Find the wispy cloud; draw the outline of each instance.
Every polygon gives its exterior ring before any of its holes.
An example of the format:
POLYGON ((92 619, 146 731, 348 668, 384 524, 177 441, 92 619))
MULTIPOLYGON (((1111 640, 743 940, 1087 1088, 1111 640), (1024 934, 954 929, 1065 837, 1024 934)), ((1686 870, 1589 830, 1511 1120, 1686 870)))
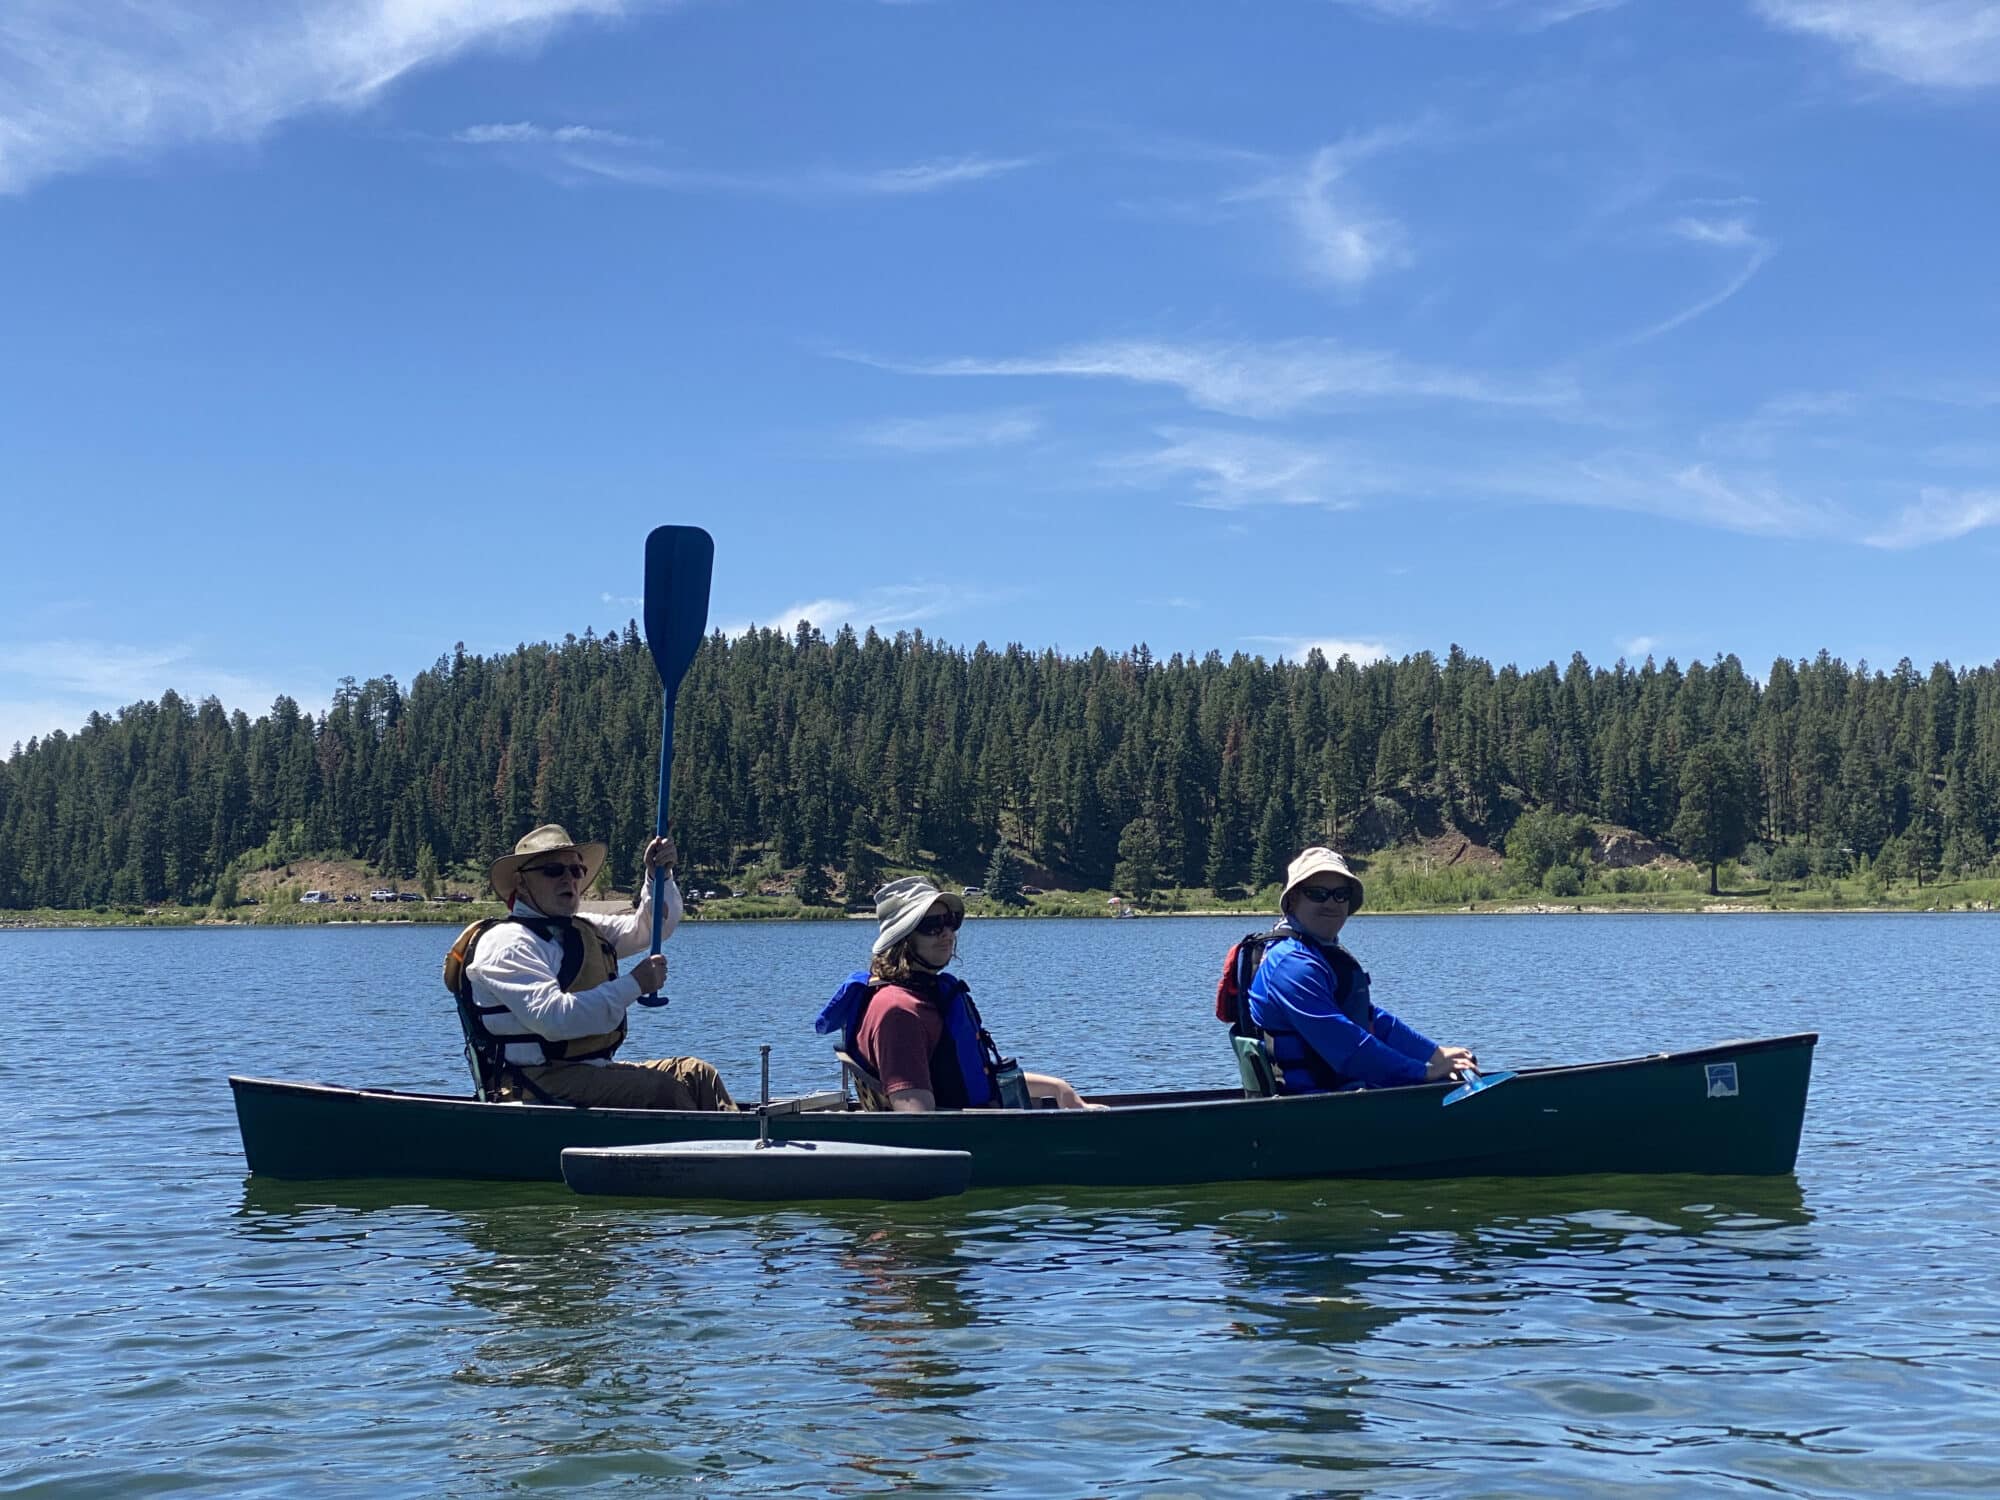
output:
POLYGON ((861 363, 904 374, 946 377, 1060 377, 1112 380, 1174 388, 1196 407, 1237 416, 1267 418, 1371 402, 1443 400, 1512 407, 1555 408, 1575 403, 1578 393, 1572 380, 1553 376, 1499 377, 1406 361, 1390 353, 1355 349, 1331 340, 1295 340, 1272 344, 1176 343, 1140 340, 1113 340, 1072 346, 1041 355, 994 358, 967 357, 906 361, 859 355, 843 356, 861 363))
POLYGON ((730 622, 718 626, 729 636, 739 635, 758 624, 789 632, 800 620, 806 620, 828 635, 844 624, 860 630, 918 624, 993 597, 987 593, 954 585, 922 583, 874 587, 854 597, 825 597, 798 601, 776 610, 761 619, 730 622))
POLYGON ((1334 0, 1338 4, 1396 20, 1464 27, 1484 25, 1499 25, 1522 30, 1540 30, 1596 12, 1617 8, 1626 0, 1334 0))
POLYGON ((1386 644, 1378 641, 1302 636, 1252 635, 1243 637, 1246 642, 1275 646, 1277 656, 1303 662, 1313 650, 1318 650, 1331 665, 1344 656, 1349 658, 1358 666, 1386 658, 1391 654, 1386 644))
POLYGON ((405 74, 483 45, 533 46, 555 28, 580 17, 615 15, 648 0, 346 0, 293 0, 281 5, 245 5, 225 0, 154 0, 145 6, 108 0, 9 0, 0 18, 0 192, 19 192, 51 176, 190 143, 252 141, 281 121, 315 110, 361 108, 405 74))
POLYGON ((555 145, 560 146, 587 145, 636 148, 657 145, 656 141, 582 125, 547 127, 527 122, 473 125, 453 133, 451 140, 460 144, 487 146, 555 145))
POLYGON ((1972 491, 1927 488, 1921 491, 1919 501, 1902 509, 1889 526, 1865 538, 1868 545, 1882 549, 1901 550, 1954 539, 1984 527, 2000 525, 2000 489, 1972 491))
POLYGON ((92 711, 109 714, 136 701, 155 699, 170 688, 192 703, 213 695, 232 711, 239 708, 253 715, 264 711, 284 689, 263 677, 217 664, 193 643, 138 645, 82 638, 0 641, 0 755, 6 754, 17 740, 80 727, 92 711))
POLYGON ((1330 509, 1352 508, 1355 493, 1383 488, 1386 482, 1379 474, 1351 459, 1337 465, 1329 451, 1255 434, 1167 428, 1158 433, 1166 445, 1152 452, 1107 459, 1105 469, 1129 481, 1151 485, 1186 480, 1194 491, 1193 504, 1206 509, 1233 510, 1263 504, 1318 506, 1330 509))
POLYGON ((1766 401, 1746 419, 1714 425, 1699 436, 1703 450, 1721 455, 1762 461, 1770 458, 1785 445, 1796 443, 1825 419, 1850 417, 1861 405, 1860 397, 1851 391, 1803 391, 1784 394, 1766 401))
POLYGON ((1840 47, 1855 65, 1917 86, 1949 90, 1968 90, 2000 84, 2000 5, 1991 0, 1753 0, 1755 10, 1776 26, 1821 38, 1840 47))
POLYGON ((1653 654, 1662 643, 1661 638, 1650 635, 1638 635, 1615 643, 1623 657, 1642 660, 1653 654))
POLYGON ((1846 534, 1853 524, 1838 507, 1823 501, 1798 497, 1768 475, 1728 475, 1705 463, 1674 463, 1643 455, 1613 454, 1523 470, 1495 472, 1481 481, 1488 492, 1549 504, 1574 505, 1644 514, 1756 536, 1799 538, 1846 534))
POLYGON ((1647 341, 1672 331, 1717 308, 1744 288, 1776 251, 1774 246, 1753 232, 1743 218, 1711 219, 1684 216, 1669 228, 1672 235, 1694 245, 1744 252, 1743 264, 1721 289, 1622 340, 1626 345, 1647 341))
POLYGON ((1355 167, 1372 156, 1421 137, 1432 127, 1420 125, 1389 128, 1358 135, 1315 151, 1299 169, 1269 177, 1225 197, 1225 202, 1268 200, 1278 202, 1293 233, 1303 269, 1313 279, 1351 289, 1384 271, 1410 263, 1406 234, 1398 220, 1372 208, 1348 180, 1355 167))
POLYGON ((1030 440, 1042 430, 1041 418, 1032 411, 1015 409, 990 412, 959 413, 933 417, 895 419, 866 426, 855 433, 855 440, 867 446, 918 454, 1014 445, 1030 440))
POLYGON ((668 164, 633 157, 572 149, 556 149, 532 164, 560 175, 597 177, 627 185, 679 192, 707 192, 779 197, 904 197, 939 192, 1020 171, 1034 164, 1034 158, 966 156, 864 170, 824 169, 778 172, 725 171, 668 164))

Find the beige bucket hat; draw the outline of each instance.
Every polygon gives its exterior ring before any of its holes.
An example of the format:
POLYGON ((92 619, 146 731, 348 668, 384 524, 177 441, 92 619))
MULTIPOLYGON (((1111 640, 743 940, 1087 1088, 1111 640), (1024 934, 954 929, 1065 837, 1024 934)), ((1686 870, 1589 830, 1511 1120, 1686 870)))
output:
POLYGON ((1321 876, 1335 876, 1350 886, 1354 894, 1349 906, 1350 914, 1359 911, 1363 905, 1364 893, 1363 883, 1355 876, 1342 855, 1326 847, 1316 846, 1306 849, 1290 863, 1287 870, 1286 883, 1281 900, 1281 910, 1285 907, 1297 889, 1321 876))
POLYGON ((517 842, 512 853, 493 862, 489 870, 490 884, 503 901, 510 901, 518 892, 520 870, 543 856, 568 852, 576 854, 586 867, 586 875, 579 884, 586 891, 595 880, 607 856, 607 845, 602 842, 577 843, 562 826, 552 823, 535 828, 517 842))
POLYGON ((886 883, 875 894, 875 904, 880 927, 872 948, 872 954, 880 955, 911 934, 931 908, 940 901, 962 918, 966 909, 963 898, 955 894, 940 891, 933 883, 919 876, 908 876, 886 883))

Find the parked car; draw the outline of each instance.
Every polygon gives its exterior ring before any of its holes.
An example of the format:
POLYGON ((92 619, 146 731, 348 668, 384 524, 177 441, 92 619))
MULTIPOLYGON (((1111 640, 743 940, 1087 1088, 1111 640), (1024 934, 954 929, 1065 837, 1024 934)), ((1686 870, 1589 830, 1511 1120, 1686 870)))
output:
POLYGON ((454 903, 467 903, 473 899, 470 894, 463 892, 450 892, 442 899, 454 903))
POLYGON ((394 902, 397 898, 396 892, 385 889, 378 889, 370 892, 368 899, 374 902, 394 902))
POLYGON ((400 902, 422 902, 427 898, 420 892, 410 891, 397 892, 394 899, 400 902))
POLYGON ((340 899, 344 903, 357 903, 362 899, 359 894, 351 892, 343 895, 340 899))
POLYGON ((979 899, 985 897, 986 893, 983 887, 975 886, 968 886, 963 888, 963 896, 967 899, 979 899))
POLYGON ((308 890, 300 898, 302 904, 334 904, 337 898, 331 893, 319 890, 308 890))
POLYGON ((1023 884, 1020 889, 1022 896, 1038 896, 1045 893, 1044 889, 1038 886, 1027 884, 1023 884))

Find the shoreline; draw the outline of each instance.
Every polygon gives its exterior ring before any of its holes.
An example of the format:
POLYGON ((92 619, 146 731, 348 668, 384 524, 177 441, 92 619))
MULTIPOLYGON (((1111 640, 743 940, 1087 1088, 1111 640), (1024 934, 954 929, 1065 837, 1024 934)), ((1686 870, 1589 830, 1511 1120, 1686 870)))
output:
MULTIPOLYGON (((1772 902, 1768 897, 1732 899, 1726 897, 1681 905, 1639 904, 1610 905, 1599 902, 1507 902, 1365 911, 1353 919, 1453 916, 1500 917, 1518 916, 1959 915, 1994 915, 1999 908, 1987 902, 1927 905, 1772 902)), ((471 910, 438 915, 271 918, 240 920, 156 910, 108 921, 97 913, 23 913, 20 921, 0 912, 0 932, 153 929, 257 930, 262 929, 412 927, 458 928, 482 917, 502 913, 471 910)), ((729 925, 874 920, 868 913, 829 912, 822 914, 688 915, 683 922, 705 925, 729 925)), ((1238 918, 1268 923, 1275 914, 1255 909, 1226 907, 1131 913, 1131 917, 1147 920, 1238 918)), ((968 912, 968 921, 1071 920, 1102 921, 1131 919, 1061 910, 1054 911, 968 912)), ((621 904, 592 903, 599 912, 628 909, 621 904)))

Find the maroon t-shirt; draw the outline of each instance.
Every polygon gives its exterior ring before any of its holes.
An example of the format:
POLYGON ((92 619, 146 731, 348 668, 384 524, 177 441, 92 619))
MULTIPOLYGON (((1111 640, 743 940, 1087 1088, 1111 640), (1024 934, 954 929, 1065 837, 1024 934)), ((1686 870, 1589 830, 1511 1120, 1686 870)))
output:
POLYGON ((903 986, 884 985, 873 999, 855 1036, 858 1056, 889 1092, 919 1089, 935 1093, 929 1060, 944 1036, 944 1016, 939 1006, 903 986))

